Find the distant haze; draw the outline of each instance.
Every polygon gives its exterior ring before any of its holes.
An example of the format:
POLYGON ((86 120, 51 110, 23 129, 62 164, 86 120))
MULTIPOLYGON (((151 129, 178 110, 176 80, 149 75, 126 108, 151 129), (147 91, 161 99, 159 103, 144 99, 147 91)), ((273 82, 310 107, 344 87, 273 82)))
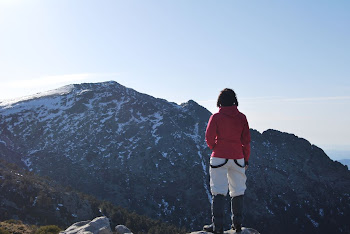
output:
POLYGON ((334 160, 340 161, 338 160, 346 159, 350 160, 350 151, 331 150, 325 150, 326 154, 331 158, 334 160))
POLYGON ((343 159, 341 160, 337 160, 340 162, 344 165, 346 165, 350 171, 350 159, 343 159))

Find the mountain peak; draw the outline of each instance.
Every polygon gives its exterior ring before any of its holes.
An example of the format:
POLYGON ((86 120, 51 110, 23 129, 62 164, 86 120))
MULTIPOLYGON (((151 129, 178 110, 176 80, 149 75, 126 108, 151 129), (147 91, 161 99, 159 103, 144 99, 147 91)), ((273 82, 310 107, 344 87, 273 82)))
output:
POLYGON ((207 122, 211 114, 211 112, 207 110, 207 109, 200 105, 198 103, 191 99, 191 100, 181 104, 180 105, 185 111, 194 117, 198 118, 202 121, 207 122))
POLYGON ((181 104, 181 106, 192 105, 200 105, 198 103, 191 99, 190 100, 186 102, 181 104))
POLYGON ((83 89, 81 88, 86 89, 88 88, 92 89, 107 88, 118 88, 116 89, 122 88, 126 88, 126 87, 122 85, 115 81, 111 80, 111 81, 98 82, 92 83, 87 83, 73 84, 74 87, 78 89, 83 89))

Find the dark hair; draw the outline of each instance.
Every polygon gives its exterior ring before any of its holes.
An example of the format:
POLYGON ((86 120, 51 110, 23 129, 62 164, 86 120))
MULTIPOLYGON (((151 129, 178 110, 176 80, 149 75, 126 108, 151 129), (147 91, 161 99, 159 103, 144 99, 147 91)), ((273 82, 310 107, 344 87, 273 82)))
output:
POLYGON ((226 88, 225 87, 220 93, 217 100, 217 107, 228 106, 232 106, 234 105, 238 106, 238 101, 236 95, 236 94, 232 89, 226 88))

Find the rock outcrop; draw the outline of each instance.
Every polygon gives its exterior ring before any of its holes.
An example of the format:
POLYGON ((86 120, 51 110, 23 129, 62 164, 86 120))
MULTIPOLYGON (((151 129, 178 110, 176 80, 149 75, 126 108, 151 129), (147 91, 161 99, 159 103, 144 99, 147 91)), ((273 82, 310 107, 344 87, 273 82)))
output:
MULTIPOLYGON (((73 224, 64 231, 60 232, 60 234, 113 234, 113 233, 110 227, 110 223, 108 218, 104 216, 100 217, 98 217, 92 220, 78 222, 73 224)), ((115 234, 133 234, 126 226, 122 225, 117 225, 115 228, 115 234)))
POLYGON ((91 220, 85 221, 83 221, 75 223, 69 227, 64 231, 60 232, 60 234, 106 234, 110 234, 114 233, 111 230, 109 220, 107 217, 98 217, 90 221, 91 220))
POLYGON ((115 228, 116 234, 132 234, 132 233, 126 226, 122 225, 117 225, 115 228))
MULTIPOLYGON (((250 228, 245 228, 243 227, 241 232, 239 234, 260 234, 257 230, 250 228)), ((199 231, 195 232, 191 232, 190 234, 211 234, 211 233, 203 231, 199 231)), ((228 230, 223 233, 225 234, 236 234, 236 233, 238 234, 235 230, 228 230)))

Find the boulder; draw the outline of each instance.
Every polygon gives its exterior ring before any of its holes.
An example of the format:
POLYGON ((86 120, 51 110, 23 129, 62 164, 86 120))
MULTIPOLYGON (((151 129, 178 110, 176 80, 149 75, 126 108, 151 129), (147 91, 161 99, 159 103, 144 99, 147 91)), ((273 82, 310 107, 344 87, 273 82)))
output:
POLYGON ((122 225, 117 225, 115 228, 116 234, 132 234, 132 233, 126 226, 122 225))
MULTIPOLYGON (((256 230, 251 228, 247 228, 243 227, 241 232, 239 234, 261 234, 256 230)), ((211 234, 211 233, 203 231, 199 231, 195 232, 191 232, 190 234, 211 234)), ((225 234, 236 234, 236 233, 238 234, 235 230, 228 230, 223 233, 225 234)))
POLYGON ((98 217, 94 219, 91 221, 83 221, 75 223, 69 227, 64 231, 61 231, 60 234, 108 234, 112 234, 112 232, 110 226, 109 220, 108 218, 103 216, 104 217, 98 217))

